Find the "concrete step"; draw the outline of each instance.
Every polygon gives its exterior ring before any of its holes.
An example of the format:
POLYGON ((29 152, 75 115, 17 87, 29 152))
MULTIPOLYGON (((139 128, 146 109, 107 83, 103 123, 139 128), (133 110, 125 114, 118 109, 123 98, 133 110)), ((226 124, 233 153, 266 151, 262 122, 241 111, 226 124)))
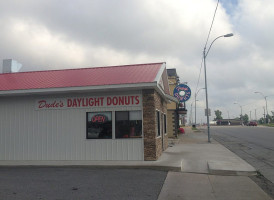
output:
POLYGON ((257 174, 256 169, 247 163, 245 162, 241 162, 235 161, 237 162, 218 161, 208 161, 208 170, 210 174, 217 175, 230 175, 237 176, 235 175, 242 176, 252 176, 257 174))

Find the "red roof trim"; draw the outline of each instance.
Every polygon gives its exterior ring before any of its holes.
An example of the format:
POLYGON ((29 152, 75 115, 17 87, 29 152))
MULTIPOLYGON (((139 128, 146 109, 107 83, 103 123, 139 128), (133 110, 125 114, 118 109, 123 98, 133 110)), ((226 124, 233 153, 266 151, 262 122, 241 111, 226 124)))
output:
POLYGON ((150 63, 148 64, 125 65, 117 66, 96 67, 92 68, 69 69, 59 70, 37 71, 26 72, 12 73, 0 74, 0 91, 9 91, 22 90, 39 89, 58 88, 79 87, 83 87, 111 85, 134 84, 146 83, 150 83, 155 82, 155 79, 164 63, 150 63))

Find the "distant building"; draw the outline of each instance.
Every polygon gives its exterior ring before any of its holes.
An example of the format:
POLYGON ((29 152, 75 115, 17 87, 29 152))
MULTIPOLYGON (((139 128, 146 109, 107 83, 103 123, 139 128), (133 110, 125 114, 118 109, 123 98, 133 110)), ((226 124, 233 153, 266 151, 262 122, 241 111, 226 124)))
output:
MULTIPOLYGON (((186 122, 185 117, 187 113, 187 111, 185 108, 185 104, 181 104, 173 102, 169 102, 171 103, 167 104, 167 115, 168 133, 168 137, 176 137, 178 133, 178 129, 180 125, 185 125, 186 122)), ((180 80, 175 68, 171 69, 167 69, 168 78, 170 94, 173 95, 174 88, 178 85, 180 84, 180 80)))
POLYGON ((222 120, 217 120, 216 124, 219 125, 242 125, 243 121, 242 123, 242 120, 238 119, 220 119, 222 120))

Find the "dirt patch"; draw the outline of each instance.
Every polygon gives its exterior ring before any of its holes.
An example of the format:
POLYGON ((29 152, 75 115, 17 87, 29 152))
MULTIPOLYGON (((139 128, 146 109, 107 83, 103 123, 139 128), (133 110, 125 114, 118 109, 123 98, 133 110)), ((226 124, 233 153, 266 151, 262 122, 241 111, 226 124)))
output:
POLYGON ((256 176, 250 176, 250 177, 257 185, 261 187, 261 189, 265 191, 273 200, 274 198, 274 184, 258 172, 258 175, 256 176))

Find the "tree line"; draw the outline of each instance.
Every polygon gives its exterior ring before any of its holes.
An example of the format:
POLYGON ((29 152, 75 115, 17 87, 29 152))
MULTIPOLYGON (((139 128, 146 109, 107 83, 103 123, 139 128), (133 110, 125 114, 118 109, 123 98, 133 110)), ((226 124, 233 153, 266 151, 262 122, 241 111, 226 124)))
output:
MULTIPOLYGON (((271 112, 272 115, 269 115, 271 114, 266 115, 266 118, 262 117, 258 120, 257 119, 257 123, 261 124, 270 123, 274 123, 274 113, 272 110, 271 112)), ((242 115, 240 115, 240 116, 233 119, 238 120, 242 120, 244 124, 247 124, 250 120, 248 115, 246 114, 242 115)), ((223 119, 222 114, 223 113, 219 110, 215 110, 217 111, 213 111, 215 112, 215 116, 214 120, 217 121, 223 119)))

